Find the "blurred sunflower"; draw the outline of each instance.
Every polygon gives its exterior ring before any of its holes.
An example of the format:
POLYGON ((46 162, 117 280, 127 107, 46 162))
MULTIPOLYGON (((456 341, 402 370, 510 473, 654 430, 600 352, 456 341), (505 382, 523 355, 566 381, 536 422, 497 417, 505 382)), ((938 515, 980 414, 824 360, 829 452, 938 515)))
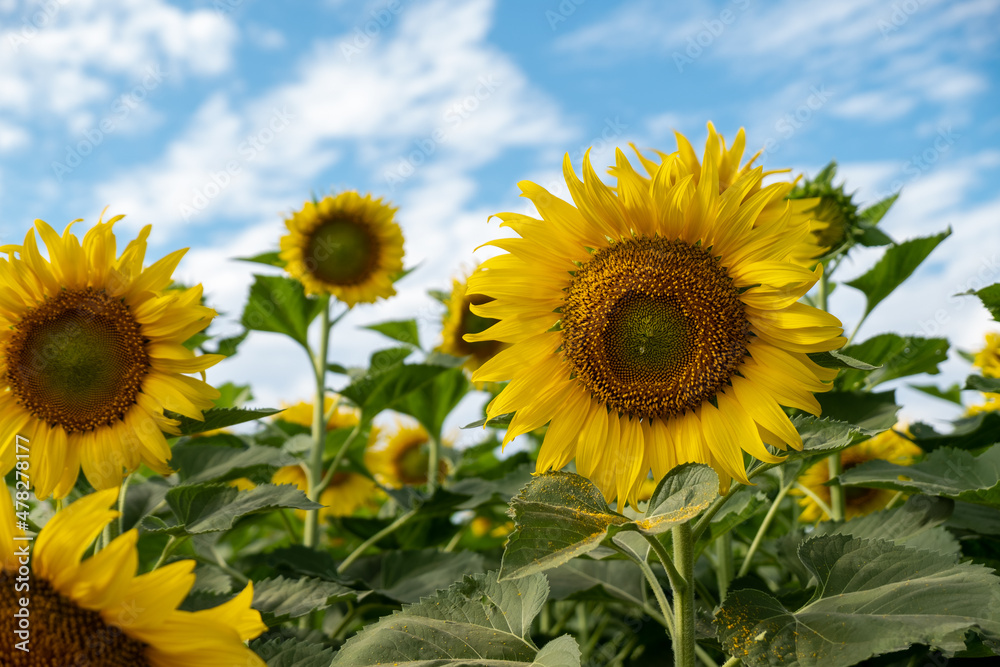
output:
POLYGON ((986 345, 976 355, 974 359, 974 366, 982 369, 983 375, 987 377, 995 378, 1000 377, 1000 333, 991 332, 986 334, 986 345))
POLYGON ((292 277, 300 281, 308 294, 330 294, 350 306, 363 302, 368 303, 394 295, 393 278, 403 270, 403 237, 400 229, 393 219, 396 209, 369 195, 362 197, 356 192, 348 191, 335 196, 329 196, 317 203, 309 202, 285 221, 289 233, 280 239, 280 256, 286 263, 286 269, 292 277))
MULTIPOLYGON (((329 484, 318 500, 325 507, 318 512, 321 520, 330 517, 351 516, 360 508, 374 501, 378 490, 374 482, 363 475, 351 472, 338 472, 333 475, 329 484)), ((304 492, 308 491, 307 475, 300 465, 284 466, 277 470, 272 477, 272 484, 292 484, 304 492)), ((305 510, 297 510, 296 514, 301 517, 305 517, 305 510)))
POLYGON ((484 516, 476 516, 470 523, 469 528, 474 537, 481 538, 488 536, 494 538, 503 538, 510 534, 514 529, 515 525, 513 521, 498 522, 491 518, 484 516))
POLYGON ((186 374, 203 372, 226 357, 212 354, 197 356, 182 344, 209 324, 217 312, 200 304, 203 288, 169 289, 172 273, 187 250, 177 250, 143 270, 143 262, 151 226, 145 226, 117 257, 113 224, 124 216, 117 216, 90 229, 80 242, 67 225, 61 237, 46 223, 37 219, 22 245, 2 246, 9 259, 0 259, 0 372, 7 390, 0 393, 0 475, 14 467, 14 433, 21 434, 29 440, 31 478, 37 498, 64 497, 74 485, 81 467, 90 484, 99 490, 120 484, 124 473, 133 470, 142 462, 161 474, 169 474, 170 449, 162 431, 179 435, 178 422, 163 415, 165 409, 199 421, 220 393, 213 387, 186 374), (48 260, 40 254, 35 231, 48 248, 48 260))
POLYGON ((251 582, 237 597, 217 607, 195 612, 177 610, 195 582, 193 559, 178 561, 138 577, 137 530, 119 536, 92 558, 80 560, 90 544, 119 513, 108 508, 116 502, 118 489, 101 490, 78 500, 56 514, 38 534, 31 557, 31 636, 30 653, 16 649, 13 640, 18 602, 13 583, 19 564, 15 554, 15 537, 24 534, 14 526, 14 510, 6 486, 0 493, 0 629, 7 639, 0 643, 0 664, 7 666, 92 664, 107 667, 215 667, 222 664, 265 667, 265 663, 242 643, 267 630, 258 612, 250 607, 254 591, 251 582))
MULTIPOLYGON (((429 460, 429 448, 430 438, 426 430, 418 424, 409 424, 398 420, 394 428, 380 429, 370 443, 365 455, 365 464, 379 483, 386 487, 397 488, 407 485, 421 485, 427 483, 429 460)), ((440 475, 442 479, 447 475, 448 467, 443 457, 439 465, 440 475)))
POLYGON ((481 317, 472 312, 471 306, 483 305, 493 301, 490 297, 478 294, 467 294, 467 279, 453 279, 453 287, 443 320, 442 342, 437 350, 456 357, 469 357, 462 366, 471 373, 506 346, 501 342, 493 340, 468 342, 463 338, 467 334, 478 334, 496 324, 497 320, 481 317))
MULTIPOLYGON (((897 465, 911 465, 923 450, 894 430, 888 430, 840 452, 842 469, 846 471, 855 466, 871 460, 885 460, 897 465)), ((891 490, 857 487, 845 487, 845 519, 849 520, 884 508, 897 492, 891 490)), ((799 477, 799 482, 828 505, 830 501, 830 488, 824 484, 829 481, 829 463, 824 459, 811 466, 799 477)), ((830 519, 829 515, 812 498, 798 490, 793 490, 791 494, 803 496, 797 501, 803 509, 799 518, 806 523, 830 519)), ((901 426, 902 432, 909 433, 905 426, 901 426)))
MULTIPOLYGON (((337 394, 327 394, 324 403, 325 412, 327 419, 327 430, 331 431, 340 428, 350 428, 356 426, 360 420, 360 410, 345 404, 342 397, 337 394)), ((299 402, 286 408, 281 412, 274 416, 274 419, 307 427, 312 427, 314 402, 299 402)))
POLYGON ((742 449, 765 462, 778 460, 762 444, 801 449, 801 439, 780 406, 791 406, 817 415, 821 409, 812 392, 827 391, 837 372, 817 366, 806 354, 840 348, 845 343, 838 318, 796 301, 818 281, 822 265, 811 271, 795 263, 794 256, 811 237, 807 216, 795 215, 787 198, 792 183, 761 184, 762 168, 737 168, 739 159, 710 125, 704 160, 700 163, 687 139, 677 134, 679 149, 658 163, 639 156, 651 177, 639 175, 619 149, 611 174, 617 178, 616 188, 602 184, 585 155, 582 183, 566 157, 563 170, 575 207, 527 180, 518 184, 543 218, 503 212, 497 215, 521 237, 489 242, 508 253, 487 260, 469 280, 469 292, 496 299, 471 310, 500 322, 467 341, 497 340, 512 344, 473 374, 476 381, 513 380, 487 407, 488 418, 515 411, 503 442, 550 422, 538 459, 537 470, 560 469, 575 457, 577 471, 593 480, 607 497, 634 503, 650 468, 657 480, 681 462, 703 462, 716 469, 725 489, 733 478, 747 484, 742 449))

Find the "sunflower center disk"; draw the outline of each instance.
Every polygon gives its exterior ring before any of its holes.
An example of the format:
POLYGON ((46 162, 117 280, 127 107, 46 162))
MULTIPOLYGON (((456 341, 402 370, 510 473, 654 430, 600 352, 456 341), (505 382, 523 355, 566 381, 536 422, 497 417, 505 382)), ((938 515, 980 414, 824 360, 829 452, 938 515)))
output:
POLYGON ((733 282, 714 257, 701 248, 676 240, 642 238, 622 241, 595 253, 577 272, 567 292, 562 323, 564 353, 579 379, 596 398, 621 413, 643 418, 667 418, 695 408, 716 394, 738 369, 746 355, 750 338, 749 323, 733 282))
MULTIPOLYGON (((14 576, 0 570, 0 628, 6 639, 0 643, 0 664, 12 667, 28 667, 34 665, 101 665, 107 667, 146 667, 150 665, 145 655, 145 644, 128 636, 119 628, 105 623, 100 613, 80 608, 76 604, 53 589, 46 580, 35 577, 31 582, 30 622, 31 626, 30 653, 17 649, 14 631, 17 627, 14 613, 18 610, 14 576)), ((127 623, 130 619, 124 618, 121 623, 127 623)))
POLYGON ((86 431, 122 418, 134 403, 150 363, 139 325, 122 302, 92 288, 80 290, 66 290, 30 311, 16 324, 5 354, 7 363, 6 378, 17 401, 38 419, 62 426, 67 432, 86 431))
POLYGON ((427 481, 429 454, 422 445, 421 441, 409 446, 399 454, 396 463, 398 476, 405 484, 420 484, 427 481))
POLYGON ((336 285, 353 285, 363 282, 374 270, 379 248, 378 241, 366 227, 348 219, 334 219, 321 222, 309 238, 306 247, 304 261, 312 267, 312 272, 317 278, 336 285))

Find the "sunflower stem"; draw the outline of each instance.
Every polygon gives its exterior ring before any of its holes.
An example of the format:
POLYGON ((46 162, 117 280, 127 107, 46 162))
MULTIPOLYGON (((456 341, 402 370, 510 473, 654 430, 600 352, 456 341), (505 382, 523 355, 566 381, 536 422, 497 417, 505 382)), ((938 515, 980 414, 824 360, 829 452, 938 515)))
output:
POLYGON ((828 475, 831 482, 829 486, 830 492, 830 510, 829 514, 832 520, 841 522, 844 518, 846 509, 846 500, 844 490, 836 478, 843 472, 840 452, 836 452, 828 457, 828 467, 829 471, 828 475))
POLYGON ((282 508, 279 512, 279 514, 285 527, 290 539, 293 544, 298 544, 300 540, 296 530, 288 515, 286 510, 282 508))
POLYGON ((124 532, 125 506, 127 490, 131 478, 131 474, 126 475, 123 481, 119 492, 118 503, 118 509, 119 515, 118 520, 116 523, 118 536, 124 532))
MULTIPOLYGON (((614 549, 624 555, 638 565, 654 593, 662 616, 656 618, 664 627, 668 636, 673 639, 676 635, 675 633, 674 612, 657 577, 648 563, 629 549, 622 549, 613 544, 614 549)), ((557 633, 559 625, 553 632, 557 633)))
POLYGON ((781 487, 764 518, 745 556, 740 569, 737 574, 737 578, 745 576, 749 571, 753 556, 761 543, 770 525, 777 514, 778 509, 782 501, 792 487, 794 482, 789 482, 781 487))
MULTIPOLYGON (((307 496, 309 500, 317 502, 321 492, 322 464, 326 433, 325 394, 325 385, 330 327, 330 305, 328 296, 322 297, 320 341, 318 354, 312 355, 316 387, 316 394, 313 413, 312 435, 313 441, 308 463, 308 489, 307 496)), ((306 547, 313 548, 317 547, 319 532, 319 509, 306 510, 306 516, 303 542, 306 547)))
POLYGON ((671 558, 664 547, 655 536, 643 534, 643 536, 649 544, 663 566, 667 574, 671 587, 675 593, 680 589, 687 587, 689 583, 679 572, 676 568, 671 558))
POLYGON ((825 514, 828 518, 832 516, 832 510, 826 502, 811 489, 800 483, 796 482, 794 489, 795 488, 810 498, 825 514))
MULTIPOLYGON (((675 633, 673 648, 674 646, 675 667, 694 667, 696 655, 695 630, 694 625, 695 617, 694 586, 686 586, 678 590, 674 589, 675 633)), ((694 580, 694 544, 691 522, 684 522, 672 528, 674 560, 681 577, 687 582, 694 580)))
POLYGON ((321 493, 327 488, 349 449, 357 438, 361 431, 361 422, 359 421, 345 440, 335 455, 320 483, 318 492, 321 493))
POLYGON ((392 523, 384 528, 374 535, 369 538, 353 551, 337 568, 337 573, 341 574, 370 547, 399 528, 417 514, 417 509, 411 509, 399 517, 392 523))
POLYGON ((429 496, 433 496, 437 488, 439 480, 440 454, 440 435, 436 436, 430 436, 428 442, 429 449, 428 464, 427 490, 429 496))
POLYGON ((741 659, 734 657, 730 657, 721 667, 735 667, 741 663, 741 659))

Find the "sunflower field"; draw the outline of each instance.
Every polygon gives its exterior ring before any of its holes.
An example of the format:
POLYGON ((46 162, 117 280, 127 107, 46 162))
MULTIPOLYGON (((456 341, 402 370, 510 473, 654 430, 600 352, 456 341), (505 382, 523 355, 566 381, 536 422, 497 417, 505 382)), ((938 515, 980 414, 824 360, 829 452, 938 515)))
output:
MULTIPOLYGON (((441 312, 440 338, 427 341, 413 319, 373 324, 385 345, 368 358, 345 359, 337 352, 345 314, 397 297, 395 283, 408 276, 403 234, 387 197, 348 190, 315 196, 274 224, 273 251, 241 259, 254 280, 239 315, 242 333, 220 337, 202 287, 173 279, 185 250, 147 258, 150 225, 130 239, 114 227, 122 216, 55 227, 38 219, 19 243, 0 247, 0 466, 6 482, 0 503, 0 660, 3 666, 533 667, 955 665, 1000 664, 1000 334, 989 334, 980 350, 957 350, 969 363, 964 386, 927 383, 950 351, 948 339, 884 333, 858 340, 861 324, 949 237, 950 229, 898 243, 880 228, 898 194, 859 208, 832 163, 812 178, 759 166, 742 130, 728 142, 710 124, 703 152, 678 133, 675 147, 618 149, 611 166, 564 159, 567 200, 528 180, 517 184, 534 213, 497 212, 492 220, 509 234, 488 243, 492 256, 425 298, 441 312), (254 405, 253 387, 212 381, 212 367, 264 335, 287 337, 302 350, 281 363, 313 384, 312 401, 268 407, 254 405), (947 429, 899 421, 895 391, 882 385, 905 377, 924 393, 961 405, 963 390, 983 397, 947 429), (459 443, 446 425, 469 394, 488 397, 479 420, 464 426, 476 444, 459 443), (861 321, 843 321, 828 306, 833 290, 855 290, 866 299, 861 321), (861 247, 882 253, 869 271, 844 283, 837 270, 861 247)), ((1000 320, 1000 283, 958 296, 1000 320)))

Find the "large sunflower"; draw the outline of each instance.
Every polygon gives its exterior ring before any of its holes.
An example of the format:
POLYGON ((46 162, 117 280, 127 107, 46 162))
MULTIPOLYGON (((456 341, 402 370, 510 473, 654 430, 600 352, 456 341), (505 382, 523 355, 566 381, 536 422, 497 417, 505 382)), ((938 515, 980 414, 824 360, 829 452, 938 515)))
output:
POLYGON ((7 488, 0 489, 0 630, 5 638, 0 644, 0 664, 12 667, 35 665, 99 665, 106 667, 216 667, 220 665, 264 667, 265 663, 242 643, 266 631, 258 612, 250 608, 253 592, 250 582, 237 597, 219 606, 194 613, 176 609, 195 583, 194 560, 178 561, 138 577, 137 531, 131 530, 115 539, 95 556, 80 560, 91 543, 119 513, 108 508, 116 501, 117 489, 109 489, 86 496, 57 513, 39 533, 30 556, 30 575, 24 575, 21 547, 31 542, 15 540, 24 534, 15 528, 13 508, 7 488), (29 653, 16 648, 17 613, 22 596, 29 600, 29 653), (15 593, 15 580, 26 581, 29 588, 15 593))
MULTIPOLYGON (((338 472, 333 475, 329 484, 318 500, 324 507, 320 512, 320 518, 350 516, 358 509, 374 502, 378 488, 373 481, 363 475, 352 472, 338 472)), ((306 474, 300 465, 284 466, 277 470, 272 477, 272 484, 292 484, 304 492, 308 490, 306 474)), ((306 512, 297 509, 296 514, 304 517, 306 512)))
MULTIPOLYGON (((897 465, 911 465, 922 452, 920 448, 895 430, 888 430, 840 452, 842 470, 847 470, 870 460, 885 460, 897 465)), ((845 487, 845 519, 849 520, 884 508, 897 492, 891 490, 857 487, 845 487)), ((829 481, 829 465, 825 459, 810 466, 800 477, 798 482, 829 506, 831 488, 825 484, 829 481)), ((803 509, 800 516, 801 521, 812 522, 820 520, 829 520, 829 516, 813 498, 796 489, 791 493, 802 496, 798 502, 803 509)), ((907 433, 906 426, 898 426, 903 432, 907 433)))
POLYGON ((509 213, 497 215, 521 237, 490 242, 508 253, 487 260, 469 280, 469 291, 496 299, 472 310, 500 322, 469 341, 498 340, 513 344, 475 372, 474 381, 513 380, 487 408, 488 417, 515 412, 503 442, 550 422, 537 462, 537 471, 562 468, 575 457, 578 472, 592 479, 607 497, 633 502, 650 468, 657 480, 681 462, 704 462, 716 469, 725 488, 733 477, 747 484, 742 449, 764 461, 777 460, 762 444, 800 449, 801 441, 781 405, 819 414, 821 410, 812 392, 827 391, 836 372, 815 365, 805 354, 842 347, 841 323, 832 315, 797 302, 818 280, 822 266, 810 271, 793 260, 810 236, 808 216, 796 215, 786 198, 792 183, 761 184, 762 168, 739 168, 711 125, 704 158, 700 163, 687 140, 678 134, 679 150, 657 163, 639 156, 651 177, 639 175, 619 149, 612 173, 618 180, 615 188, 601 183, 585 155, 582 183, 566 157, 564 174, 576 207, 528 181, 519 184, 542 218, 509 213))
POLYGON ((0 372, 7 390, 0 393, 0 473, 6 474, 14 465, 14 434, 20 434, 29 441, 31 480, 38 498, 65 496, 76 482, 80 467, 93 487, 101 489, 119 485, 124 472, 134 470, 141 462, 166 475, 171 452, 162 431, 177 434, 177 421, 164 416, 164 409, 195 419, 203 419, 202 410, 210 408, 220 393, 202 380, 185 375, 202 372, 226 357, 219 355, 196 355, 181 344, 208 325, 217 312, 201 305, 202 287, 168 290, 173 271, 187 250, 178 250, 143 269, 149 225, 117 256, 113 225, 122 215, 92 227, 80 242, 67 226, 61 236, 39 219, 22 244, 2 247, 9 259, 0 261, 0 372), (48 260, 40 254, 35 231, 48 248, 48 260))
POLYGON ((442 352, 457 357, 469 357, 462 366, 472 373, 506 346, 502 343, 494 340, 468 342, 463 338, 467 334, 477 334, 496 324, 497 320, 481 317, 472 312, 471 306, 489 304, 493 299, 484 295, 467 293, 467 279, 454 279, 451 294, 443 320, 442 341, 438 349, 442 352))
POLYGON ((362 197, 355 191, 347 191, 335 197, 329 196, 317 203, 309 202, 285 221, 289 233, 280 239, 280 256, 286 263, 286 270, 302 284, 308 294, 331 294, 349 306, 360 302, 371 303, 395 294, 393 280, 403 269, 403 237, 400 229, 393 219, 396 209, 369 195, 362 197))

